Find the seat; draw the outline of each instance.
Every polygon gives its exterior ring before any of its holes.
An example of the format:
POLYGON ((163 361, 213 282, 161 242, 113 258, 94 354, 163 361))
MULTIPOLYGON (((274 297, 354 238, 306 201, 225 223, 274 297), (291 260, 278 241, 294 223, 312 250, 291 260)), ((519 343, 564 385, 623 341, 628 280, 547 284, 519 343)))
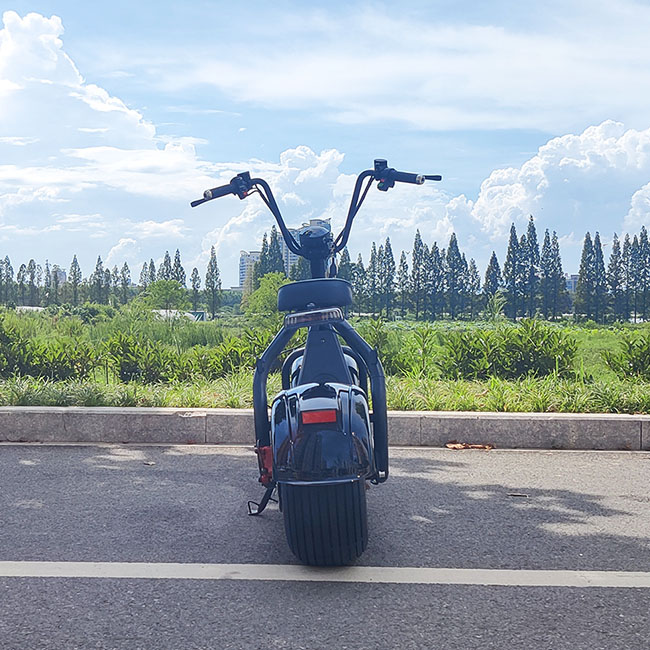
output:
POLYGON ((316 278, 283 285, 278 291, 278 310, 283 311, 302 311, 314 308, 337 307, 351 306, 353 299, 352 288, 348 281, 337 278, 316 278))

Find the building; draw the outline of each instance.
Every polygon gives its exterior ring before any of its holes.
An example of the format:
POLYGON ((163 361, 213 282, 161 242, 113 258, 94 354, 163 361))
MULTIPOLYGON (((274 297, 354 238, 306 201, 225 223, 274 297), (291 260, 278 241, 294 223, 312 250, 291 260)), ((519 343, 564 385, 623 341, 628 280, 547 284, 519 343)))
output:
MULTIPOLYGON (((280 232, 279 237, 279 241, 285 268, 285 272, 288 276, 291 268, 298 260, 299 256, 289 250, 280 232)), ((287 230, 297 239, 299 230, 308 226, 323 226, 326 230, 331 231, 331 223, 329 218, 327 219, 311 219, 308 223, 304 223, 300 228, 291 228, 287 230)))
POLYGON ((240 252, 239 271, 239 287, 244 287, 247 274, 252 272, 254 264, 260 259, 261 251, 252 251, 248 252, 243 250, 240 252))
POLYGON ((576 274, 565 274, 566 288, 569 293, 575 293, 577 288, 578 280, 579 276, 576 274))

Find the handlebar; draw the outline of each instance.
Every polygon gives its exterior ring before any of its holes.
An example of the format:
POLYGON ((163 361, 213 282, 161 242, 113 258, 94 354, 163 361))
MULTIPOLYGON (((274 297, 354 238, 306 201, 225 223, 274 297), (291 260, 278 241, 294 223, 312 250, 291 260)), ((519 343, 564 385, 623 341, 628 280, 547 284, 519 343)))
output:
MULTIPOLYGON (((378 189, 384 192, 393 187, 398 182, 422 185, 426 180, 439 181, 443 179, 441 175, 424 175, 399 171, 388 167, 387 160, 377 158, 374 162, 374 169, 361 172, 357 178, 344 228, 333 243, 331 253, 333 255, 341 251, 347 243, 353 220, 363 203, 373 181, 378 181, 378 189), (361 189, 363 182, 369 179, 362 193, 361 189)), ((236 194, 241 200, 254 192, 258 193, 276 219, 281 232, 289 249, 300 256, 303 252, 299 244, 288 230, 268 184, 261 178, 251 178, 249 172, 243 172, 234 177, 228 184, 216 187, 205 191, 203 197, 190 203, 191 207, 195 207, 210 200, 231 194, 236 194)))

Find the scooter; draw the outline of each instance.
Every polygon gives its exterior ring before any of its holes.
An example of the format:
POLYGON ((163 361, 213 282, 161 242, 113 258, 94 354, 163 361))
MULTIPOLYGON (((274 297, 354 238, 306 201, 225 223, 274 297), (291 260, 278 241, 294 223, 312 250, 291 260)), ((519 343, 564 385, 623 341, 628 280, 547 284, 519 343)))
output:
POLYGON ((308 225, 299 230, 296 237, 288 230, 268 183, 245 172, 238 174, 228 184, 206 190, 202 198, 191 203, 194 207, 216 198, 232 194, 243 200, 252 194, 258 194, 274 216, 289 250, 309 260, 312 279, 290 283, 281 287, 278 294, 278 310, 287 312, 282 328, 257 361, 253 384, 254 423, 260 482, 266 489, 260 503, 248 502, 248 514, 256 516, 263 512, 276 489, 288 544, 292 552, 305 564, 321 566, 346 565, 357 559, 368 546, 366 483, 382 484, 389 476, 388 435, 385 377, 378 355, 344 318, 344 309, 353 303, 352 285, 336 276, 336 256, 347 244, 353 221, 375 180, 380 191, 388 191, 397 182, 421 185, 427 180, 441 181, 441 176, 401 172, 389 167, 386 160, 376 159, 373 169, 364 171, 357 178, 344 228, 336 238, 323 226, 308 225), (271 369, 299 328, 308 329, 305 345, 289 353, 281 366, 282 391, 273 399, 269 415, 267 400, 267 379, 271 369), (371 397, 372 413, 369 408, 368 389, 371 397))

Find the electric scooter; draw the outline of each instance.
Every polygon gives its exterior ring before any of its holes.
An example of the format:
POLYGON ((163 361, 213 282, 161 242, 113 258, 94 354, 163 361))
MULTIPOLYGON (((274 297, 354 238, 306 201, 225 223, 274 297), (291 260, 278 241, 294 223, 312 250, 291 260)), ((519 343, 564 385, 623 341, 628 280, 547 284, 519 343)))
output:
POLYGON ((401 172, 389 167, 386 160, 376 159, 373 169, 364 171, 357 178, 344 228, 336 238, 323 226, 308 225, 299 230, 296 237, 288 230, 268 183, 245 172, 238 174, 228 184, 206 190, 202 198, 191 203, 194 207, 216 198, 232 194, 244 199, 253 194, 258 194, 274 216, 289 250, 309 260, 312 279, 290 283, 281 287, 278 294, 278 310, 287 312, 282 328, 257 361, 253 385, 255 448, 264 495, 259 503, 248 501, 248 512, 255 516, 263 512, 276 489, 289 547, 302 563, 325 566, 350 564, 365 551, 368 541, 366 482, 381 485, 389 476, 388 434, 385 377, 378 355, 344 318, 344 309, 352 304, 353 298, 350 282, 336 277, 336 256, 347 244, 353 221, 374 181, 380 191, 387 191, 398 182, 421 185, 427 180, 441 180, 441 176, 401 172), (267 401, 267 379, 271 369, 299 328, 308 329, 305 345, 291 352, 281 365, 282 390, 271 402, 270 416, 267 401), (370 392, 372 407, 370 412, 368 397, 370 392))

